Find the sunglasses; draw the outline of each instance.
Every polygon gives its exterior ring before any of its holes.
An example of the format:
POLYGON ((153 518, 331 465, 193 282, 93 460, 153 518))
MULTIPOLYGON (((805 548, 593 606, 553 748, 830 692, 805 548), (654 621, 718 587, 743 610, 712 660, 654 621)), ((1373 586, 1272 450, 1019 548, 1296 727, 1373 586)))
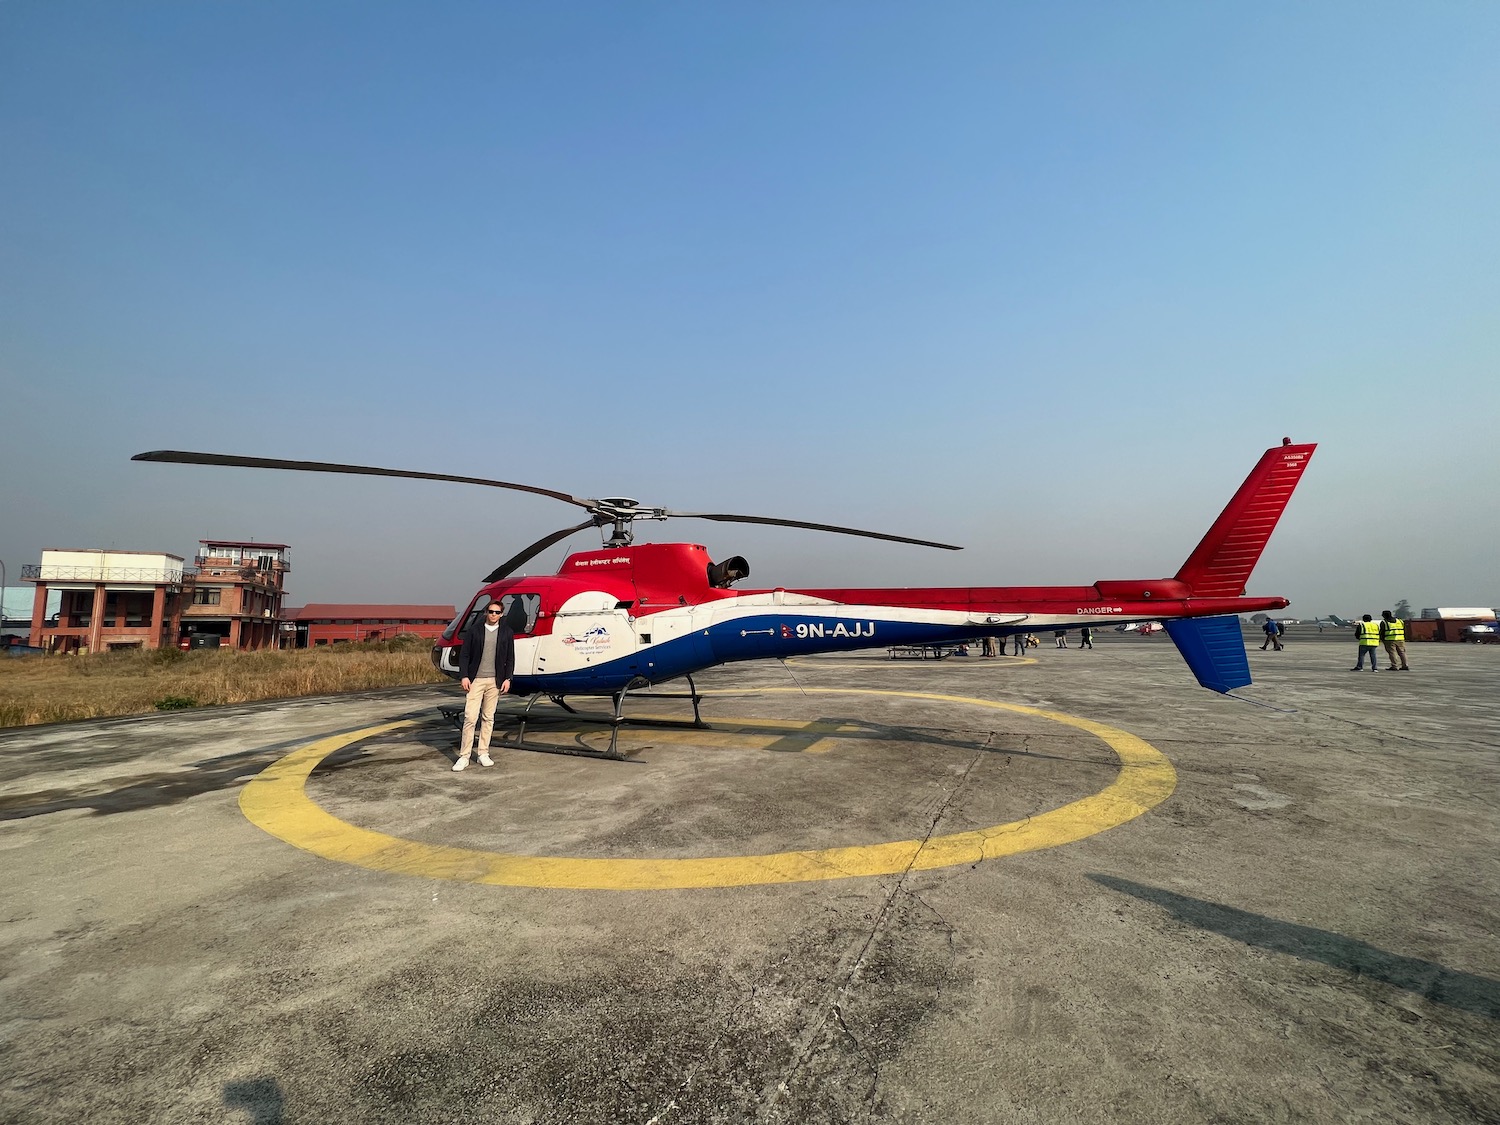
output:
POLYGON ((487 609, 485 612, 486 615, 500 615, 503 611, 499 609, 487 609))

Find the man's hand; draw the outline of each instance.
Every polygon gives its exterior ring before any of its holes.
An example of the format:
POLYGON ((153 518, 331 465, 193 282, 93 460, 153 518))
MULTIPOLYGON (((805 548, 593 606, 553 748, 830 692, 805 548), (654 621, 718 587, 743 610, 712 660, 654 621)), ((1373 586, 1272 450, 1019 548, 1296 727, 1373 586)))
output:
POLYGON ((509 694, 511 681, 507 679, 499 685, 499 690, 501 694, 509 694))
POLYGON ((467 693, 471 687, 471 680, 467 677, 465 677, 460 680, 462 690, 467 693))

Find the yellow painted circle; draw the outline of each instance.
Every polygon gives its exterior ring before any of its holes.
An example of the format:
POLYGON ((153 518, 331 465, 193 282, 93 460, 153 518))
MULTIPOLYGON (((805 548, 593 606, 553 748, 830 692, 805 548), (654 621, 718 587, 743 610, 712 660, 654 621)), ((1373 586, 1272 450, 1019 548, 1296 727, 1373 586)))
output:
MULTIPOLYGON (((804 694, 891 696, 964 704, 1034 716, 1068 725, 1098 737, 1114 751, 1122 766, 1115 780, 1100 792, 1024 820, 926 839, 760 855, 669 859, 553 857, 490 852, 412 841, 355 826, 328 813, 307 796, 304 785, 314 768, 335 751, 367 738, 416 724, 414 720, 397 721, 323 739, 288 754, 252 779, 241 792, 240 807, 250 821, 279 839, 324 858, 380 871, 495 885, 575 889, 636 890, 730 887, 883 875, 964 864, 1075 842, 1132 820, 1164 801, 1175 790, 1176 772, 1163 753, 1132 734, 1087 719, 1020 705, 945 694, 889 690, 808 688, 804 694)), ((803 689, 788 688, 724 694, 803 693, 803 689)))

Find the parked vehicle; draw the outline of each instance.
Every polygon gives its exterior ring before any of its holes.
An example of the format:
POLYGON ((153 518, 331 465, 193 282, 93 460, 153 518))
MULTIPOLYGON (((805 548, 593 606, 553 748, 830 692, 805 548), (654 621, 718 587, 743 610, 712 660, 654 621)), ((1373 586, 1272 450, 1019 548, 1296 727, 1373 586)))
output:
POLYGON ((1494 623, 1473 623, 1465 627, 1460 634, 1460 639, 1465 642, 1480 643, 1495 643, 1500 642, 1500 631, 1494 623))

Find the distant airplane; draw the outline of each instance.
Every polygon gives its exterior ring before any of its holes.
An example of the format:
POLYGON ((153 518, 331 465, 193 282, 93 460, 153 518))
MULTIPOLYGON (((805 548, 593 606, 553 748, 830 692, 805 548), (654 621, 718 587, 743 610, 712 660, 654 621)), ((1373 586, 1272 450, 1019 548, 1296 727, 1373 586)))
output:
POLYGON ((1326 626, 1340 628, 1352 627, 1356 622, 1331 614, 1326 617, 1316 617, 1306 624, 1316 625, 1320 630, 1326 626))

